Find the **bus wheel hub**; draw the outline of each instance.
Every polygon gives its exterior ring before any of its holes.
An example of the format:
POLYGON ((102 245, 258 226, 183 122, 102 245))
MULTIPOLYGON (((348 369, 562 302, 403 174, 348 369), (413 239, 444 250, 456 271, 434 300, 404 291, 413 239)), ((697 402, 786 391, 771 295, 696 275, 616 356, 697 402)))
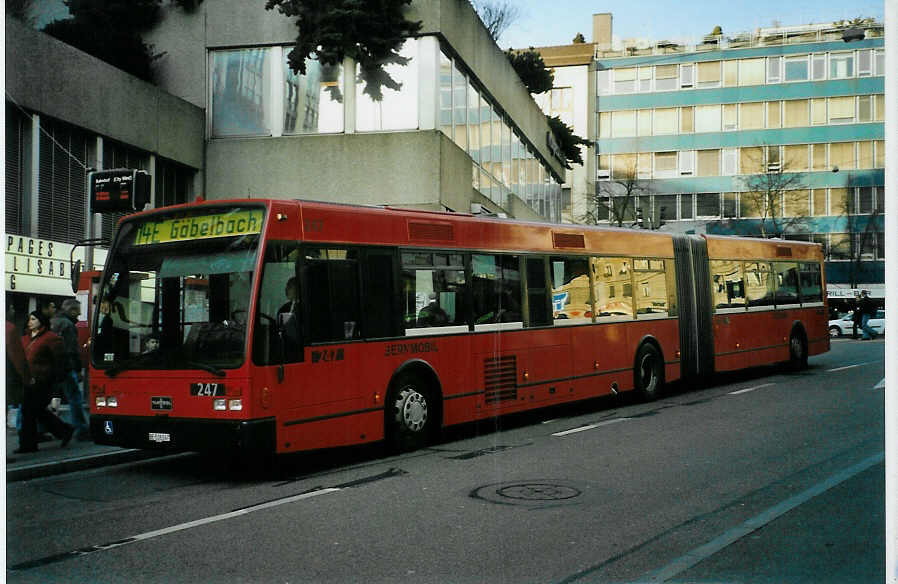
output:
POLYGON ((421 431, 424 427, 427 421, 428 410, 426 398, 421 394, 410 388, 406 388, 401 391, 396 402, 397 412, 397 421, 405 428, 410 431, 415 432, 421 431))

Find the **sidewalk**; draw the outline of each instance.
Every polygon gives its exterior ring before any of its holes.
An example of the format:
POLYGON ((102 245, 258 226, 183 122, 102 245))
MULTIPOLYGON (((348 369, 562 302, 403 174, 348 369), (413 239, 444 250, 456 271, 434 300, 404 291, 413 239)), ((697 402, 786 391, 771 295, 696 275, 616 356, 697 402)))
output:
POLYGON ((14 450, 18 448, 18 435, 14 429, 6 427, 6 482, 12 482, 59 474, 144 459, 159 456, 160 452, 118 448, 120 447, 98 445, 91 441, 81 441, 74 439, 64 448, 60 448, 60 441, 56 439, 39 443, 39 452, 20 454, 14 454, 14 450))

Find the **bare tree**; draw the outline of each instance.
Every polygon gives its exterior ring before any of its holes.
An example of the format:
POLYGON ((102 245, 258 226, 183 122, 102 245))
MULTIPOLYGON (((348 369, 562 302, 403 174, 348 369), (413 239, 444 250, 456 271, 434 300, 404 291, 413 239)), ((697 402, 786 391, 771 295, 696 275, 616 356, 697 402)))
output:
MULTIPOLYGON (((872 256, 876 246, 875 238, 880 224, 879 217, 882 213, 881 202, 876 199, 871 186, 869 193, 869 201, 856 201, 853 188, 849 187, 843 200, 837 203, 838 207, 833 210, 838 212, 846 229, 846 236, 836 241, 831 243, 831 252, 841 257, 849 260, 848 278, 851 288, 857 288, 865 271, 866 262, 872 256)), ((866 196, 862 190, 861 197, 866 196)))
POLYGON ((590 196, 587 212, 582 219, 586 224, 596 224, 600 221, 608 220, 611 224, 620 227, 640 227, 657 228, 661 223, 655 221, 655 217, 650 215, 648 224, 642 221, 642 207, 649 208, 649 203, 644 199, 650 199, 653 191, 648 187, 646 181, 639 180, 635 162, 631 166, 615 172, 612 180, 596 182, 596 193, 590 196))
POLYGON ((497 41, 508 27, 512 25, 519 18, 521 13, 519 6, 509 0, 471 0, 474 7, 487 29, 493 40, 497 41))
POLYGON ((779 238, 789 232, 804 231, 808 221, 808 192, 803 173, 794 170, 790 161, 780 156, 780 146, 762 146, 755 149, 743 148, 743 167, 749 166, 748 170, 754 171, 743 178, 744 191, 740 193, 741 208, 749 217, 758 218, 761 238, 779 238))

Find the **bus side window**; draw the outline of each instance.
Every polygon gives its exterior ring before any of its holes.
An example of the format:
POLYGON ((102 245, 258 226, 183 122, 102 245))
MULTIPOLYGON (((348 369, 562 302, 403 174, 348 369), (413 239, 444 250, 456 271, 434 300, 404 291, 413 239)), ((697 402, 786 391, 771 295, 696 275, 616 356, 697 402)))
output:
POLYGON ((592 321, 593 307, 590 295, 590 287, 588 265, 588 259, 581 257, 551 257, 550 262, 550 271, 552 282, 552 297, 553 317, 555 325, 564 324, 580 324, 592 321))
POLYGON ((822 303, 823 299, 822 294, 822 285, 820 263, 799 263, 800 275, 800 289, 801 301, 803 304, 812 303, 822 303))
POLYGON ((631 259, 619 257, 595 257, 590 260, 593 266, 594 284, 593 296, 595 304, 596 322, 609 322, 633 319, 632 273, 629 267, 631 259))
POLYGON ((527 286, 528 318, 527 327, 544 326, 552 323, 552 315, 549 309, 549 301, 545 257, 531 257, 526 259, 526 278, 527 286))
POLYGON ((776 306, 796 305, 800 304, 799 289, 798 264, 794 262, 773 262, 776 289, 775 296, 776 306))
POLYGON ((463 255, 458 253, 432 252, 402 252, 402 287, 404 318, 404 325, 408 336, 408 329, 439 327, 468 327, 467 286, 463 255))
POLYGON ((253 342, 253 361, 259 365, 268 365, 303 361, 303 355, 300 330, 301 314, 294 313, 293 319, 284 319, 287 328, 283 332, 284 355, 280 355, 281 339, 278 329, 278 314, 288 301, 288 290, 292 281, 294 294, 298 294, 296 275, 296 264, 299 257, 298 243, 292 242, 284 242, 272 241, 266 246, 261 285, 257 305, 253 342))
POLYGON ((475 254, 472 258, 472 280, 474 324, 522 322, 520 261, 518 256, 487 255, 475 254))
POLYGON ((665 260, 661 259, 647 258, 647 259, 634 259, 634 273, 636 281, 636 306, 637 318, 642 319, 671 316, 667 286, 667 276, 665 270, 665 260))
POLYGON ((712 298, 715 309, 724 309, 735 308, 744 310, 746 303, 742 261, 732 260, 711 260, 710 265, 711 272, 712 298))
POLYGON ((749 307, 770 307, 774 306, 774 279, 771 274, 770 264, 766 262, 745 262, 745 271, 746 298, 749 307))
POLYGON ((302 285, 307 289, 303 312, 308 318, 309 342, 331 342, 361 338, 362 333, 360 323, 360 281, 358 251, 354 249, 320 248, 307 248, 304 257, 302 285))

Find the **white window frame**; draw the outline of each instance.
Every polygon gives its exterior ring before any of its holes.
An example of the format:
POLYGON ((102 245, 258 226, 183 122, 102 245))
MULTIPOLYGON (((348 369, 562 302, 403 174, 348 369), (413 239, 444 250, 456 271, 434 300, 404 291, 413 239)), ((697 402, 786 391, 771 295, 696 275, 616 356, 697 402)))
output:
POLYGON ((739 174, 739 148, 723 148, 721 151, 721 176, 735 176, 739 174))
POLYGON ((783 60, 781 56, 776 56, 774 57, 768 57, 766 63, 766 84, 772 84, 781 83, 783 76, 783 60), (771 75, 771 71, 772 67, 775 71, 774 75, 771 75))
POLYGON ((806 55, 792 55, 784 57, 783 61, 782 78, 782 83, 797 83, 810 81, 812 79, 811 60, 809 55, 805 54, 806 55), (804 60, 807 70, 807 79, 790 80, 786 78, 786 65, 791 62, 796 62, 804 60))
MULTIPOLYGON (((662 152, 653 152, 652 162, 653 178, 674 178, 678 176, 678 160, 675 164, 673 170, 665 170, 659 171, 657 168, 657 155, 662 152)), ((678 159, 677 153, 674 151, 674 156, 678 159)), ((662 151, 666 153, 671 151, 662 151)))
POLYGON ((837 51, 828 54, 827 71, 827 79, 833 80, 838 79, 849 79, 855 77, 856 69, 855 64, 856 58, 853 50, 849 50, 847 51, 837 51), (832 70, 832 62, 834 57, 838 59, 841 57, 850 57, 852 64, 852 74, 842 77, 835 77, 831 76, 832 70))
POLYGON ((883 76, 885 73, 885 50, 882 48, 878 48, 874 50, 873 56, 874 70, 874 75, 879 76, 883 76))
POLYGON ((692 176, 695 171, 695 150, 686 150, 678 152, 678 174, 681 176, 692 176))
POLYGON ((873 60, 874 58, 873 49, 861 49, 856 52, 855 58, 856 60, 856 77, 865 77, 872 76, 873 72, 873 60), (862 68, 862 55, 866 55, 867 59, 866 68, 862 68))
POLYGON ((681 89, 694 87, 695 81, 695 65, 690 63, 691 64, 681 64, 679 67, 679 86, 681 89))
POLYGON ((814 81, 824 80, 827 79, 828 70, 827 65, 827 55, 824 53, 816 53, 811 55, 809 76, 809 80, 814 81), (822 64, 822 76, 815 76, 815 67, 818 63, 822 64))

